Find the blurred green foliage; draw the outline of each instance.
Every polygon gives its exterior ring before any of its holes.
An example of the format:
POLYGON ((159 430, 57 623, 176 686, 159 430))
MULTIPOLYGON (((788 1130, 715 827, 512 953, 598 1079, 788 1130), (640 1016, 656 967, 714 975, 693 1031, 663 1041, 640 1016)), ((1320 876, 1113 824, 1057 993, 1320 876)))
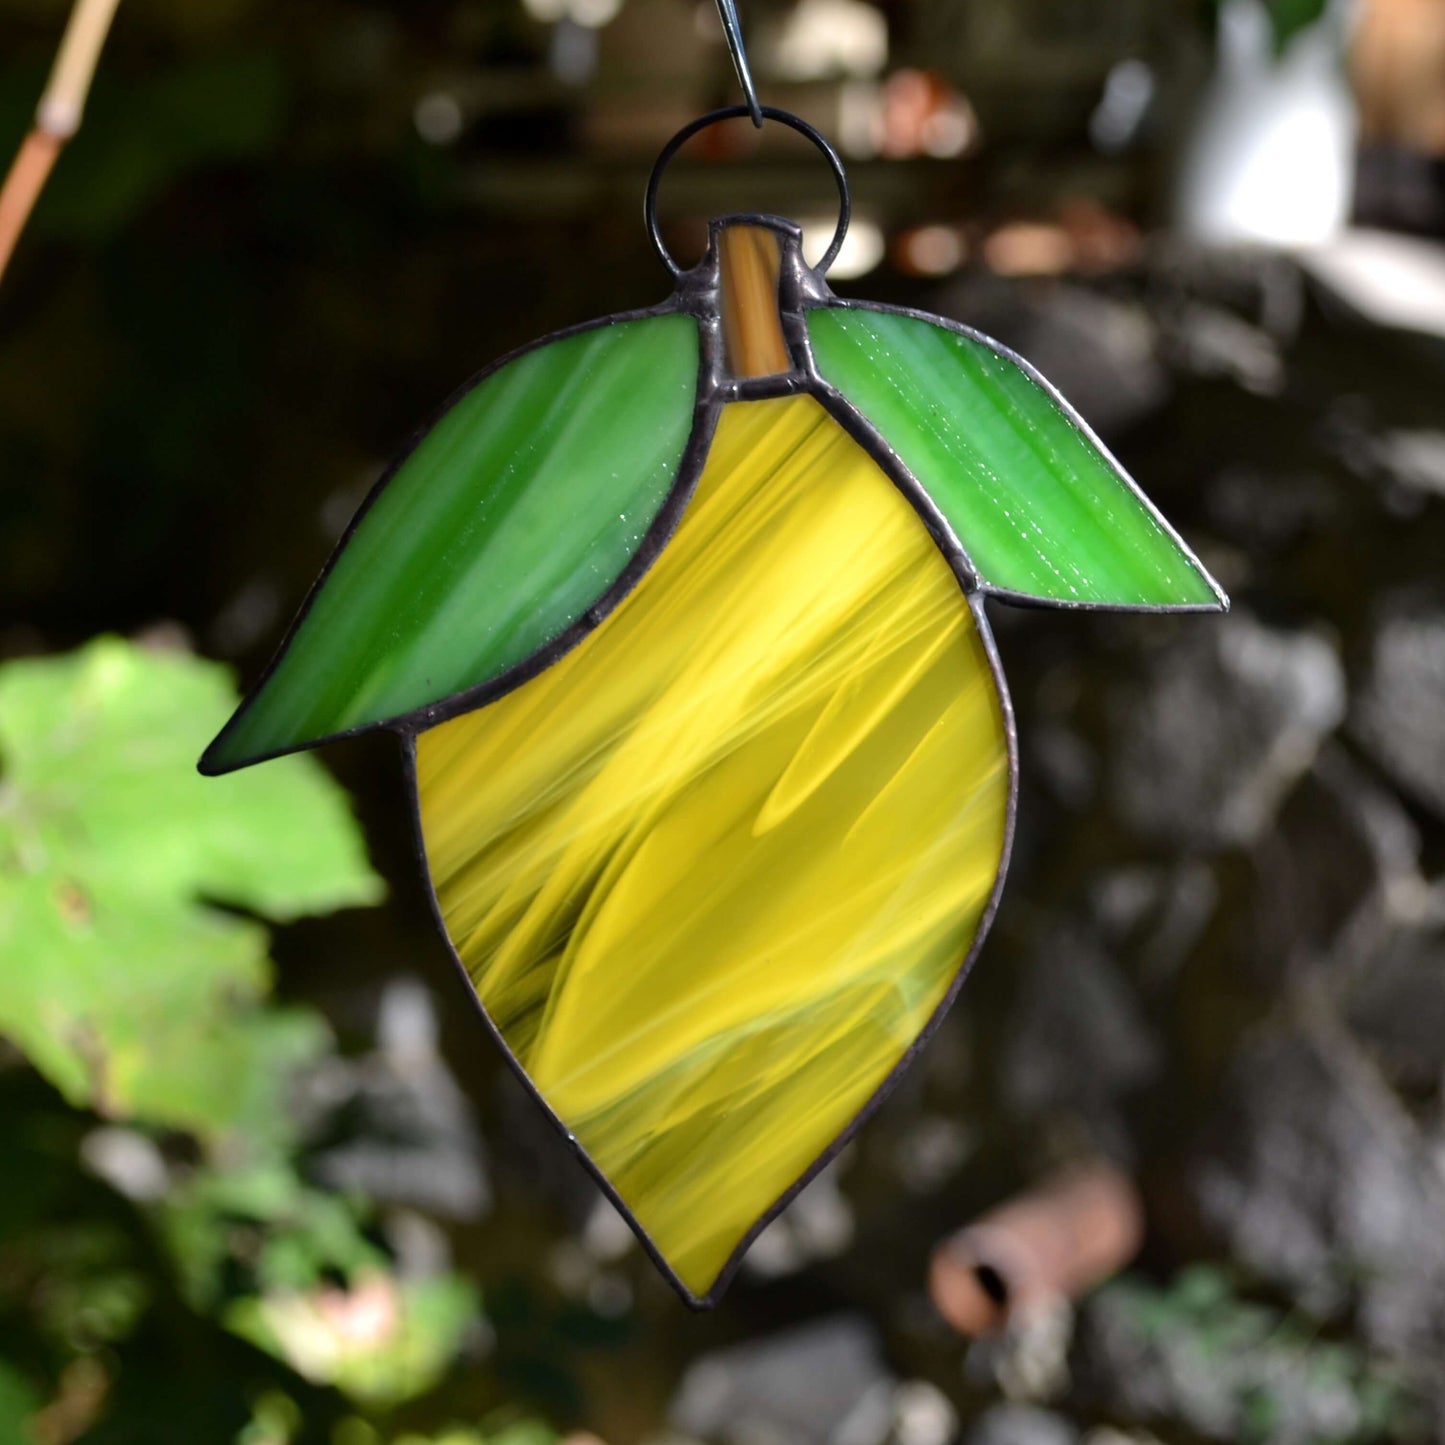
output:
POLYGON ((39 1407, 40 1401, 27 1380, 14 1368, 0 1361, 0 1440, 23 1440, 27 1421, 39 1407))
POLYGON ((385 1405, 417 1395, 435 1385, 452 1358, 476 1307, 473 1293, 462 1280, 451 1276, 394 1282, 382 1271, 354 1278, 352 1289, 288 1290, 238 1300, 226 1310, 226 1321, 240 1336, 295 1364, 308 1378, 337 1386, 355 1400, 385 1405))
POLYGON ((1296 1312, 1287 1313, 1244 1296, 1228 1271, 1207 1263, 1186 1267, 1164 1288, 1128 1276, 1106 1286, 1095 1301, 1128 1341, 1139 1371, 1174 1383, 1154 1390, 1153 1408, 1166 1418, 1189 1420, 1202 1434, 1257 1445, 1277 1440, 1302 1440, 1358 1445, 1412 1438, 1419 1423, 1417 1400, 1398 1370, 1374 1360, 1354 1342, 1322 1337, 1318 1323, 1296 1312))
POLYGON ((307 1013, 258 1007, 270 983, 266 931, 261 923, 214 906, 225 904, 280 921, 380 900, 383 886, 371 871, 343 795, 311 759, 209 783, 193 770, 198 748, 231 711, 231 687, 224 669, 176 653, 146 652, 116 639, 100 639, 73 656, 11 663, 0 678, 0 937, 6 956, 28 961, 0 974, 0 1026, 70 1101, 105 1114, 190 1130, 213 1147, 243 1137, 249 1150, 284 1145, 285 1116, 278 1093, 290 1071, 324 1045, 320 1022, 307 1013))
POLYGON ((1274 34, 1277 53, 1282 53, 1294 36, 1320 19, 1329 8, 1329 0, 1268 0, 1267 6, 1274 34))
POLYGON ((257 1445, 317 1438, 385 1443, 393 1408, 429 1390, 456 1359, 479 1316, 475 1290, 457 1275, 399 1276, 367 1201, 324 1191, 307 1180, 290 1082, 335 1047, 319 1014, 270 1000, 269 921, 378 902, 383 893, 344 794, 310 756, 211 781, 195 773, 195 756, 236 705, 228 670, 168 647, 148 648, 107 636, 68 656, 14 661, 0 671, 0 1029, 21 1052, 0 1057, 0 1108, 8 1186, 0 1195, 0 1441, 227 1440, 257 1445), (155 1371, 171 1378, 190 1341, 228 1331, 240 1350, 206 1347, 205 1373, 157 1405, 155 1371))

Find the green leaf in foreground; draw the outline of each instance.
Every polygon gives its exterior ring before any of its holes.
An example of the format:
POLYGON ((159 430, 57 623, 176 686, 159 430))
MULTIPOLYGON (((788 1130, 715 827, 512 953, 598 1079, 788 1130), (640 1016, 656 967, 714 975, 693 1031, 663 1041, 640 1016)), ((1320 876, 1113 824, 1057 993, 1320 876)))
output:
POLYGON ((296 757, 250 774, 209 781, 194 772, 194 756, 234 705, 234 691, 226 669, 177 652, 153 652, 110 637, 67 656, 13 662, 0 669, 0 1026, 71 1102, 111 1114, 190 1130, 211 1141, 236 1129, 261 1138, 284 1125, 276 1094, 291 1068, 316 1051, 325 1033, 307 1013, 257 1007, 269 984, 266 929, 213 905, 229 905, 276 921, 379 901, 382 893, 343 793, 312 758, 296 757))

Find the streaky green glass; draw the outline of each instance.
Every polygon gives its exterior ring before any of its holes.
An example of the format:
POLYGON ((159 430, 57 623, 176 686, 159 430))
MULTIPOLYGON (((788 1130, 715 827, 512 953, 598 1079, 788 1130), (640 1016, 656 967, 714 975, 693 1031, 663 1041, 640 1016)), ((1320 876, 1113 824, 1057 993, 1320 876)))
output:
POLYGON ((1071 412, 1026 370, 984 342, 918 318, 861 306, 810 309, 807 326, 819 371, 876 427, 931 496, 987 584, 1049 602, 1116 606, 1223 607, 1222 593, 1108 455, 1093 441, 1071 412))
POLYGON ((338 550, 272 673, 203 756, 202 771, 220 772, 434 703, 497 676, 559 636, 608 590, 632 559, 672 488, 692 424, 698 369, 698 332, 692 317, 669 314, 606 324, 530 350, 483 378, 450 408, 397 470, 338 550))

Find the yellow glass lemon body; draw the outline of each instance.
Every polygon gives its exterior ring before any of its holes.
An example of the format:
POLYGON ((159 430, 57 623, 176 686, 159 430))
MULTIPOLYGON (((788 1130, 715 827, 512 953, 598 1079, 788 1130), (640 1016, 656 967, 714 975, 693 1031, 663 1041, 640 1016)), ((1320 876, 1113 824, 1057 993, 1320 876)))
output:
MULTIPOLYGON (((1007 710, 979 614, 907 497, 814 397, 798 395, 728 402, 721 410, 705 466, 674 535, 635 589, 576 649, 502 699, 419 734, 414 758, 423 840, 442 922, 489 1018, 540 1097, 599 1171, 689 1297, 708 1299, 756 1225, 809 1172, 889 1079, 951 994, 994 894, 1006 847, 1012 790, 1007 710)), ((731 366, 746 375, 789 364, 774 328, 776 280, 758 287, 759 268, 724 245, 724 327, 731 366)), ((770 235, 747 230, 734 235, 766 265, 770 235)))
POLYGON ((804 396, 730 403, 723 411, 706 467, 674 537, 638 586, 589 638, 541 675, 488 706, 419 734, 415 767, 426 856, 444 925, 489 1017, 544 1101, 591 1159, 691 1296, 705 1299, 754 1224, 791 1188, 887 1080, 949 995, 1000 877, 1011 799, 1008 726, 988 647, 959 582, 905 497, 816 401, 804 396))

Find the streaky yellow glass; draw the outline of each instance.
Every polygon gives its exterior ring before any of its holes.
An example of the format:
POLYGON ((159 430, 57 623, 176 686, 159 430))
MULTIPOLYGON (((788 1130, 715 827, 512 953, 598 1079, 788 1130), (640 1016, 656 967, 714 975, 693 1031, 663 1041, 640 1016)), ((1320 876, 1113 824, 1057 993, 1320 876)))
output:
POLYGON ((811 397, 727 405, 700 483, 675 536, 633 594, 580 646, 517 691, 419 736, 416 768, 427 857, 447 930, 490 1016, 544 1098, 587 1151, 690 1292, 704 1297, 747 1232, 847 1125, 898 1063, 944 997, 972 941, 1001 864, 1010 769, 1000 700, 983 645, 958 582, 911 507, 879 468, 811 397))

